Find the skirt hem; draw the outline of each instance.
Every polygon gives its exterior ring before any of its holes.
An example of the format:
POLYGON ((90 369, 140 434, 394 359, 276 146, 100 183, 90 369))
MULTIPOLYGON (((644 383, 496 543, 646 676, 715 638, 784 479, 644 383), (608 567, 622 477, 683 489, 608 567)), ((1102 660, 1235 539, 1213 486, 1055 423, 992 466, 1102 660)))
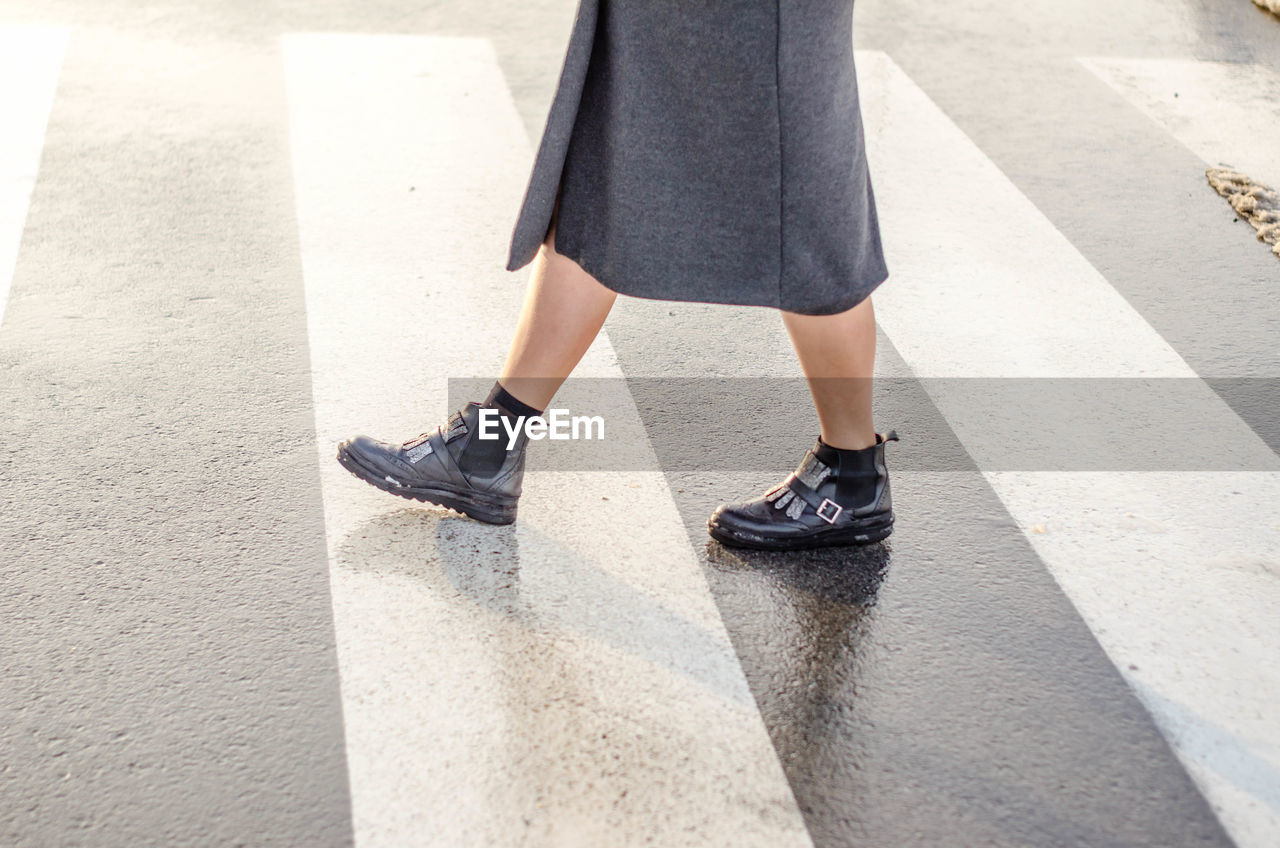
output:
POLYGON ((716 305, 769 308, 796 314, 816 316, 833 315, 845 312, 859 305, 885 282, 890 275, 886 265, 880 265, 878 272, 848 292, 846 296, 825 304, 815 306, 807 303, 804 307, 785 304, 775 299, 769 301, 746 299, 726 291, 723 298, 713 297, 696 299, 651 293, 613 282, 591 263, 585 261, 581 253, 572 249, 562 249, 559 238, 561 230, 556 230, 555 252, 573 261, 586 273, 610 291, 624 296, 675 303, 696 303, 716 305))

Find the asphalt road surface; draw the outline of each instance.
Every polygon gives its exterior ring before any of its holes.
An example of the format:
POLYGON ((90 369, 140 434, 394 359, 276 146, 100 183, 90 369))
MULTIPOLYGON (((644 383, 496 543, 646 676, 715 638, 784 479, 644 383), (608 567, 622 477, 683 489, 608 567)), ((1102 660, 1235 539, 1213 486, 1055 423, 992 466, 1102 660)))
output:
POLYGON ((576 4, 560 1, 429 3, 0 0, 0 845, 282 845, 1241 846, 1280 845, 1280 382, 1280 263, 1206 183, 1204 169, 1223 162, 1280 187, 1280 20, 1241 0, 991 4, 858 0, 854 37, 863 113, 890 277, 879 291, 878 425, 903 437, 888 447, 898 525, 883 546, 790 555, 756 555, 711 543, 703 522, 717 502, 755 496, 783 476, 816 433, 784 330, 772 311, 622 298, 566 391, 577 407, 603 406, 627 462, 557 464, 551 443, 536 443, 516 526, 494 527, 389 497, 351 478, 332 460, 336 440, 361 432, 399 441, 445 420, 462 377, 483 383, 499 369, 529 270, 504 271, 506 246, 559 71, 576 4))

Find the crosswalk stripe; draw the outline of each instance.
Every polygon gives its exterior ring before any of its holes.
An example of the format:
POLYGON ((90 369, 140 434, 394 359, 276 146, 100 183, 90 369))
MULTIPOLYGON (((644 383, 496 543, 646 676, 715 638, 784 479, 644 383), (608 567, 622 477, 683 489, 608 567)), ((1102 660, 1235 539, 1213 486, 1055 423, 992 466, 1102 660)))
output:
MULTIPOLYGON (((660 472, 529 472, 516 526, 497 529, 400 504, 352 479, 333 460, 335 442, 365 428, 405 438, 446 415, 446 377, 497 373, 523 288, 500 261, 533 158, 490 44, 484 40, 440 37, 289 34, 283 40, 320 459, 356 838, 361 846, 432 844, 665 844, 806 845, 808 835, 660 472)), ((582 376, 620 376, 607 335, 600 335, 578 372, 582 376)), ((624 397, 607 420, 639 428, 635 407, 624 397)))
POLYGON ((23 25, 0 25, 0 114, 5 125, 0 134, 0 320, 4 314, 27 214, 27 210, 39 166, 46 128, 69 35, 66 28, 23 25))
MULTIPOLYGON (((1217 396, 1203 386, 1203 396, 1187 414, 1201 416, 1256 472, 985 472, 988 480, 1118 668, 1133 687, 1240 846, 1261 846, 1280 826, 1276 775, 1280 766, 1280 733, 1266 705, 1280 703, 1280 672, 1272 660, 1280 621, 1280 526, 1265 507, 1280 501, 1280 462, 1217 396)), ((1195 373, 1010 181, 885 53, 860 50, 857 57, 863 111, 891 279, 876 298, 877 318, 918 377, 1162 377, 1196 381, 1195 373)), ((972 456, 984 457, 1000 452, 984 435, 982 416, 955 381, 925 379, 925 387, 972 456)))
POLYGON ((1078 61, 1164 128, 1209 165, 1227 165, 1273 187, 1280 187, 1280 73, 1258 64, 1168 58, 1078 57, 1078 61))

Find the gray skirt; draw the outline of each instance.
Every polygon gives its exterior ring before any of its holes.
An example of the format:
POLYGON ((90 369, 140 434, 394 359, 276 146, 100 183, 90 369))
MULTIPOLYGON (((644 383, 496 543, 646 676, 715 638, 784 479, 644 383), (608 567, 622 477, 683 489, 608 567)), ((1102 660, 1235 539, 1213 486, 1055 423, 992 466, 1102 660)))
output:
POLYGON ((852 40, 853 0, 580 0, 561 75, 511 238, 507 269, 513 271, 533 261, 556 213, 555 248, 615 292, 644 298, 772 307, 803 314, 832 314, 856 306, 887 278, 867 160, 856 84, 852 40))

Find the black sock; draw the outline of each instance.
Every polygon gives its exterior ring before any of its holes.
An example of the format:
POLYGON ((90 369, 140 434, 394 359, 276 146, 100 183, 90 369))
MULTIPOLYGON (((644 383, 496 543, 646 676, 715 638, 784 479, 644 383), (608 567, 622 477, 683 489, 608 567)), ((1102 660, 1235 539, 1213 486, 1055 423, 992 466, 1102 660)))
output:
POLYGON ((519 400, 502 387, 496 380, 494 385, 484 403, 485 406, 496 407, 508 416, 519 417, 517 416, 531 417, 541 415, 543 410, 536 409, 519 400))
POLYGON ((507 454, 507 424, 514 428, 520 423, 520 419, 540 415, 542 411, 523 403, 496 382, 481 406, 498 410, 500 416, 506 423, 500 426, 500 437, 496 439, 479 439, 478 434, 471 437, 459 459, 459 466, 464 473, 471 474, 492 475, 502 466, 507 454))

